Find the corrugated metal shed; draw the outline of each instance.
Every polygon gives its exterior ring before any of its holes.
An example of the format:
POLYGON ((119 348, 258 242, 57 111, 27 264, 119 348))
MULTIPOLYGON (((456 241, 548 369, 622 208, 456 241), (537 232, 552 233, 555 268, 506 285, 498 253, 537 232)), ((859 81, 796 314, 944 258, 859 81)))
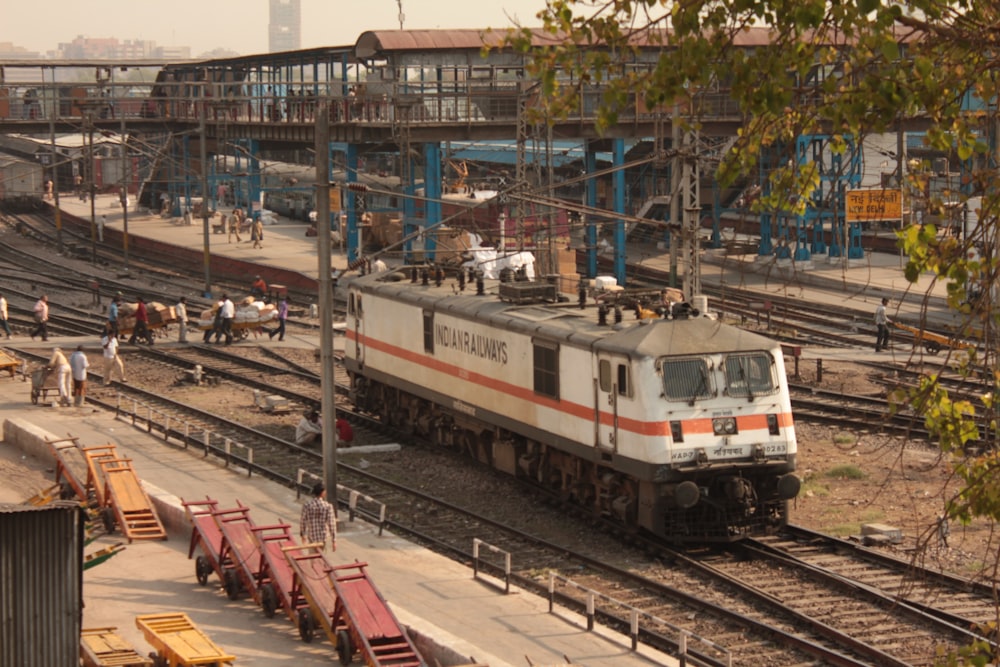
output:
POLYGON ((83 518, 77 503, 59 501, 46 506, 36 507, 22 505, 0 504, 0 630, 0 667, 78 667, 82 606, 82 568, 83 518))

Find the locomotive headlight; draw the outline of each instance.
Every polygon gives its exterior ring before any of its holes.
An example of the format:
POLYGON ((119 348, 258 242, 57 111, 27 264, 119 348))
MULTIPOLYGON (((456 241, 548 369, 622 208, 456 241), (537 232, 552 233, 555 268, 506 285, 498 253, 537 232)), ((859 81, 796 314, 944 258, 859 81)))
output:
POLYGON ((736 419, 732 417, 728 417, 724 418, 717 418, 713 419, 713 433, 718 436, 725 435, 732 435, 737 433, 737 428, 736 419))

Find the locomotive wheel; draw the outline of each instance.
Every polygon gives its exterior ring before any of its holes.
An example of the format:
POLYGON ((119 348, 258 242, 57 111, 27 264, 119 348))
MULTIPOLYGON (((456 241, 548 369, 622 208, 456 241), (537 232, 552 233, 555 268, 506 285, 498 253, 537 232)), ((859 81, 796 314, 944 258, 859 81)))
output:
POLYGON ((239 597, 241 589, 239 578, 235 569, 233 568, 229 568, 224 571, 224 588, 228 598, 231 600, 237 600, 239 597))
POLYGON ((212 566, 206 556, 201 555, 196 558, 196 578, 199 584, 203 586, 207 585, 208 579, 213 570, 212 566))
POLYGON ((315 623, 310 608, 301 608, 298 613, 298 626, 300 637, 305 643, 311 643, 315 634, 315 623))
POLYGON ((342 666, 347 667, 352 664, 353 648, 350 633, 346 630, 341 630, 337 632, 337 644, 336 649, 339 661, 342 666))
POLYGON ((268 583, 261 588, 261 605, 265 615, 268 618, 272 618, 275 616, 278 605, 277 595, 273 585, 274 584, 268 583))

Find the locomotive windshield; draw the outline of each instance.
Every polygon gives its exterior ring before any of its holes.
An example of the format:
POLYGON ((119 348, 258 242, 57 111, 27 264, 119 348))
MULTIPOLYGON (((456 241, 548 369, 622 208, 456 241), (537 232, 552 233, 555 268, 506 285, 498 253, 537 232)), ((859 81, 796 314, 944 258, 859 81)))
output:
POLYGON ((685 401, 692 402, 698 399, 712 398, 714 392, 707 362, 702 358, 683 358, 679 359, 665 359, 661 363, 664 391, 667 400, 685 401))
POLYGON ((733 354, 726 357, 724 364, 726 379, 727 393, 731 396, 752 398, 759 396, 772 394, 778 390, 776 379, 774 374, 771 356, 765 352, 753 352, 744 354, 733 354))

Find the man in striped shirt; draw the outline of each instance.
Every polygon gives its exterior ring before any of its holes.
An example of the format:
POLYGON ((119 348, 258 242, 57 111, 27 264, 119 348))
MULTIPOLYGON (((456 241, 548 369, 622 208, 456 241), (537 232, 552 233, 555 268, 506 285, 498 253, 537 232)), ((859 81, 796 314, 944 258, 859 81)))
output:
POLYGON ((335 552, 337 534, 335 508, 326 499, 326 491, 323 482, 318 482, 313 488, 313 498, 303 505, 300 521, 300 533, 305 544, 317 544, 320 552, 325 547, 328 535, 330 539, 330 550, 335 552))

